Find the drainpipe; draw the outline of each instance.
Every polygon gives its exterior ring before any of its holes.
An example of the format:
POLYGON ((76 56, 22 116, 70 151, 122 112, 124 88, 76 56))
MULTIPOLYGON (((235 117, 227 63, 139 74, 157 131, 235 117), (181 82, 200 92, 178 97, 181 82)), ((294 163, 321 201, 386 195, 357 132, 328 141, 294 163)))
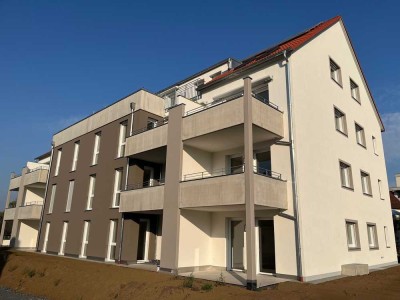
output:
POLYGON ((294 123, 292 115, 293 113, 293 106, 291 88, 291 80, 290 65, 289 58, 290 54, 285 50, 283 54, 286 61, 286 81, 288 105, 289 136, 290 140, 289 142, 290 150, 291 167, 292 185, 293 197, 294 217, 295 231, 297 251, 297 267, 298 277, 299 281, 303 281, 302 254, 301 239, 299 224, 299 214, 298 197, 297 174, 295 154, 294 131, 294 123))
POLYGON ((131 112, 131 116, 130 129, 130 135, 128 136, 132 136, 133 130, 133 116, 135 107, 135 103, 133 102, 130 103, 131 112))
POLYGON ((39 252, 39 243, 42 226, 44 212, 46 201, 48 191, 49 181, 52 163, 54 150, 54 140, 51 145, 51 153, 50 160, 49 169, 47 177, 45 191, 43 205, 42 207, 40 219, 38 232, 36 244, 36 252, 39 252))

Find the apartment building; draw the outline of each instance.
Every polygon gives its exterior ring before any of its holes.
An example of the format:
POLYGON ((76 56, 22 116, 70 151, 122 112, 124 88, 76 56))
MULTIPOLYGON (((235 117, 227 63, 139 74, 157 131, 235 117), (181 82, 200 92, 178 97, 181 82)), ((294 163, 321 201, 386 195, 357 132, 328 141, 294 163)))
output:
POLYGON ((50 160, 50 153, 46 153, 34 159, 34 162, 27 162, 25 167, 22 170, 21 174, 12 173, 10 179, 6 202, 2 227, 0 235, 1 246, 9 246, 22 249, 36 249, 37 238, 40 225, 40 220, 43 204, 50 160))
POLYGON ((395 237, 397 252, 398 257, 400 258, 400 174, 396 174, 395 176, 395 180, 396 186, 390 188, 390 196, 393 222, 395 237))
POLYGON ((180 273, 213 270, 245 272, 248 288, 256 288, 259 274, 271 274, 275 276, 309 281, 341 274, 342 266, 356 263, 376 267, 388 266, 397 263, 385 162, 381 135, 384 127, 341 17, 335 17, 242 61, 229 58, 210 67, 155 94, 140 90, 54 135, 51 166, 38 246, 39 252, 129 264, 156 261, 164 272, 180 273))

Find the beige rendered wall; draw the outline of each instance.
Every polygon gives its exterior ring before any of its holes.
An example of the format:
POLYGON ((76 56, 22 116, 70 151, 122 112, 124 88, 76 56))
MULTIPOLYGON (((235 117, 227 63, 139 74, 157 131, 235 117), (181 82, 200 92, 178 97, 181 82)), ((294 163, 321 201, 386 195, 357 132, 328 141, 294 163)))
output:
POLYGON ((131 110, 130 103, 135 103, 135 111, 142 109, 148 112, 164 117, 165 113, 164 108, 164 100, 155 95, 140 89, 138 92, 134 93, 104 109, 77 123, 54 135, 53 140, 56 147, 66 142, 98 128, 129 114, 131 110))
POLYGON ((213 168, 212 161, 212 153, 205 151, 192 147, 184 145, 183 149, 182 164, 182 180, 185 175, 201 172, 212 172, 213 168))
POLYGON ((18 221, 19 223, 19 227, 15 247, 24 248, 32 248, 36 247, 37 236, 39 223, 39 220, 25 220, 23 221, 18 221))
POLYGON ((25 198, 23 201, 24 205, 29 204, 29 202, 36 202, 36 204, 44 203, 43 202, 45 190, 43 186, 43 188, 34 188, 26 187, 25 192, 25 198))
POLYGON ((304 276, 308 277, 321 274, 339 272, 342 264, 355 263, 366 263, 370 266, 391 263, 397 261, 396 257, 386 171, 380 128, 374 109, 342 28, 341 23, 337 23, 317 38, 292 55, 291 62, 296 158, 298 169, 299 202, 301 218, 300 223, 301 229, 304 276), (348 251, 345 227, 345 219, 358 220, 361 247, 361 251, 348 251), (351 164, 354 184, 354 191, 341 188, 339 169, 339 158, 351 164), (347 115, 348 138, 335 130, 334 113, 334 104, 347 115), (366 222, 376 223, 379 242, 379 250, 370 250, 368 244, 366 222), (343 89, 330 78, 329 56, 341 67, 343 89), (373 197, 363 195, 360 176, 360 169, 370 173, 373 197), (356 143, 355 129, 354 121, 364 127, 366 140, 366 149, 356 143), (349 76, 360 86, 361 105, 350 96, 349 76), (388 226, 390 249, 385 246, 384 226, 388 226), (374 154, 371 137, 376 136, 378 148, 378 155, 374 154), (378 179, 382 181, 383 199, 379 196, 378 179))
POLYGON ((192 210, 181 210, 180 236, 178 268, 198 266, 206 266, 211 264, 210 255, 211 251, 211 240, 210 236, 211 230, 211 217, 209 212, 196 211, 192 210))

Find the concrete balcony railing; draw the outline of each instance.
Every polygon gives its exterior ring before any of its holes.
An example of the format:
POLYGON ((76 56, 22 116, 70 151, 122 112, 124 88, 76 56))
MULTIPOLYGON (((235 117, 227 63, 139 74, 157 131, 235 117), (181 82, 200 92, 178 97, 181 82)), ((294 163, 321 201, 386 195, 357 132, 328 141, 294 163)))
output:
POLYGON ((168 124, 163 124, 163 125, 150 129, 146 129, 140 130, 130 137, 129 136, 126 140, 125 156, 130 156, 139 153, 154 149, 161 147, 166 146, 167 142, 167 136, 168 124))
POLYGON ((48 172, 49 172, 48 167, 41 167, 34 169, 30 170, 25 174, 24 179, 24 186, 30 185, 32 184, 41 183, 45 184, 47 180, 48 172))
MULTIPOLYGON (((241 97, 234 99, 211 104, 207 106, 190 111, 188 111, 183 119, 183 128, 182 139, 187 140, 196 137, 215 132, 228 128, 243 124, 244 120, 243 103, 244 99, 241 95, 241 97)), ((271 103, 265 103, 253 97, 252 99, 253 113, 253 124, 271 133, 277 137, 282 138, 284 133, 283 122, 283 114, 276 106, 271 103)))
POLYGON ((18 216, 16 217, 20 220, 39 220, 41 215, 42 207, 44 205, 40 204, 30 204, 28 205, 19 207, 18 212, 18 216))
POLYGON ((14 208, 6 208, 4 211, 4 219, 5 221, 10 220, 14 220, 16 210, 15 206, 14 208))
MULTIPOLYGON (((213 177, 209 175, 202 178, 181 182, 181 199, 180 208, 194 208, 220 206, 233 206, 245 204, 245 196, 244 173, 239 174, 225 175, 213 177)), ((287 185, 286 181, 281 180, 281 174, 269 171, 255 170, 254 177, 254 199, 255 205, 267 209, 287 209, 287 185)))
POLYGON ((16 176, 10 179, 9 191, 10 190, 14 190, 19 188, 21 183, 22 176, 20 175, 16 175, 16 176))
POLYGON ((163 209, 164 197, 164 185, 163 180, 152 180, 151 182, 147 182, 128 186, 125 190, 121 192, 120 199, 120 203, 119 212, 133 212, 144 211, 159 210, 163 209))

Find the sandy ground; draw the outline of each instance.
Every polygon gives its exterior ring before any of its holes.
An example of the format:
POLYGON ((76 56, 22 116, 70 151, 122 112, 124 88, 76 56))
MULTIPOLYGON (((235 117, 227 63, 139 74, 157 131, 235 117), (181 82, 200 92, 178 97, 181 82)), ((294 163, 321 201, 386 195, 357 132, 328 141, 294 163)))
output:
POLYGON ((344 278, 315 285, 295 282, 286 282, 268 289, 253 292, 237 286, 218 286, 212 285, 212 289, 204 292, 201 288, 207 281, 195 280, 192 288, 183 287, 184 279, 167 274, 139 270, 111 265, 32 253, 14 251, 10 252, 2 250, 0 254, 0 286, 7 287, 19 292, 49 299, 169 299, 227 299, 231 300, 240 299, 400 299, 400 266, 378 271, 365 276, 344 278))

